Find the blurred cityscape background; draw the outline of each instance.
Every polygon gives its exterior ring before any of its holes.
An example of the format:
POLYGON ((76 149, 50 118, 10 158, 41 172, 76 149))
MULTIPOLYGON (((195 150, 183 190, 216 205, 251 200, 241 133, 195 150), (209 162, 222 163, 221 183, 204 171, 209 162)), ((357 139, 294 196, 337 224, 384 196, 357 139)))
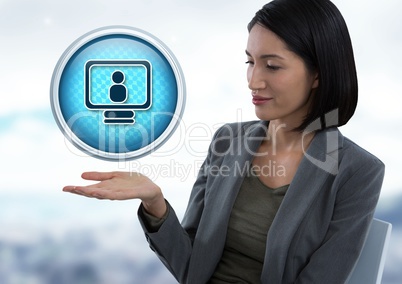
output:
MULTIPOLYGON (((131 204, 131 209, 121 203, 88 201, 73 197, 43 197, 27 196, 23 197, 3 196, 0 200, 0 216, 5 217, 0 223, 0 283, 5 284, 107 284, 111 283, 122 284, 144 284, 177 283, 149 248, 136 218, 136 204, 131 204), (74 217, 85 214, 78 224, 72 219, 66 218, 70 210, 74 211, 74 217), (96 222, 96 218, 102 218, 104 222, 96 222), (116 216, 116 210, 121 216, 116 216), (114 215, 115 219, 107 216, 114 215), (41 204, 39 209, 37 204, 41 204)), ((395 199, 386 201, 379 205, 376 217, 393 223, 393 230, 382 283, 387 284, 398 284, 402 278, 401 264, 402 260, 402 222, 400 217, 402 213, 402 195, 395 199)))

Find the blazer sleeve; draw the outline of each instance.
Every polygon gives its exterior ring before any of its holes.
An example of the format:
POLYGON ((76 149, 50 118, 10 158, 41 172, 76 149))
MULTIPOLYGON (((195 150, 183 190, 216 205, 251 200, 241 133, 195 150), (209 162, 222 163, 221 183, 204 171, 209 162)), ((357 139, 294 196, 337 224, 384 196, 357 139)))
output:
POLYGON ((320 247, 312 254, 308 263, 299 274, 295 282, 300 284, 309 283, 332 283, 337 284, 345 282, 352 270, 360 254, 370 226, 379 197, 384 175, 384 164, 374 156, 372 159, 363 161, 358 169, 351 173, 342 173, 348 177, 339 186, 337 193, 333 214, 324 240, 320 247))
POLYGON ((207 173, 210 166, 214 150, 211 148, 220 132, 219 129, 215 134, 209 149, 208 154, 201 167, 198 176, 191 192, 188 205, 182 223, 179 222, 174 210, 168 202, 168 214, 165 220, 156 232, 151 230, 147 224, 147 220, 143 213, 143 209, 141 204, 138 212, 138 216, 146 238, 150 247, 177 280, 181 283, 186 283, 188 266, 192 253, 192 246, 204 208, 204 204, 205 190, 208 177, 207 173))

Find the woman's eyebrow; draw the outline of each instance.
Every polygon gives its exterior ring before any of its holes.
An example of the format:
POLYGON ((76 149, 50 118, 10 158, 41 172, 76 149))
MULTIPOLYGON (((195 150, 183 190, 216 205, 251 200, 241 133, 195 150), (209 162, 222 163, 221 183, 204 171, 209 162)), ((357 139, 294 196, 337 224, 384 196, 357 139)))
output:
MULTIPOLYGON (((259 57, 260 59, 273 58, 283 59, 281 60, 285 59, 284 58, 276 54, 264 54, 259 57)), ((247 55, 247 56, 252 57, 250 53, 246 50, 245 51, 247 55)))

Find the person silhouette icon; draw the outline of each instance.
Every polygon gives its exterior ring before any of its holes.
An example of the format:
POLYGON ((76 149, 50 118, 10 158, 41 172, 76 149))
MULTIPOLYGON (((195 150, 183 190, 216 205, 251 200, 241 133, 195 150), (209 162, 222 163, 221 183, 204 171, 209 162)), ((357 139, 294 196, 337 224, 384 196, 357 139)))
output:
POLYGON ((125 76, 123 72, 119 70, 117 70, 112 73, 111 78, 113 83, 111 87, 109 89, 109 96, 110 100, 114 103, 124 103, 127 99, 127 88, 123 83, 125 80, 125 76))

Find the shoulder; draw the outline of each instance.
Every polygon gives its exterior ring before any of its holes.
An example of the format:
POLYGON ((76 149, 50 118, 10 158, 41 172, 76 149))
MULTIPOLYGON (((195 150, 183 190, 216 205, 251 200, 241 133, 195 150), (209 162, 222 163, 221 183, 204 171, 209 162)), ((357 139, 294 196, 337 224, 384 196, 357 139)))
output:
POLYGON ((382 172, 384 171, 384 164, 377 157, 361 147, 346 137, 342 135, 338 128, 334 127, 318 131, 305 154, 308 159, 319 168, 338 177, 348 177, 358 172, 367 171, 373 171, 371 170, 382 172))
POLYGON ((329 157, 340 166, 355 167, 359 167, 363 165, 368 164, 373 166, 384 167, 384 165, 380 159, 351 140, 342 134, 337 127, 331 127, 317 132, 307 152, 307 153, 319 160, 324 161, 329 157))
POLYGON ((342 146, 339 151, 338 172, 336 176, 334 184, 338 186, 337 195, 338 201, 353 200, 354 205, 357 209, 358 204, 366 204, 372 202, 374 211, 374 209, 380 194, 385 172, 385 165, 380 159, 348 138, 342 136, 343 140, 342 146))
MULTIPOLYGON (((381 184, 384 177, 385 169, 384 163, 377 157, 348 138, 343 136, 343 142, 339 152, 338 171, 338 178, 343 181, 343 183, 354 180, 356 186, 368 183, 377 182, 381 184)), ((378 185, 378 192, 382 186, 378 185)))
POLYGON ((343 136, 343 146, 340 153, 340 158, 342 162, 350 164, 356 164, 356 166, 362 166, 367 164, 376 167, 381 168, 385 167, 384 163, 377 157, 373 154, 363 148, 348 138, 343 136))
POLYGON ((229 123, 225 124, 218 128, 210 144, 209 152, 221 158, 231 151, 232 155, 235 151, 238 156, 242 153, 242 149, 248 146, 252 141, 257 140, 266 136, 268 122, 259 120, 253 121, 239 122, 229 123))

